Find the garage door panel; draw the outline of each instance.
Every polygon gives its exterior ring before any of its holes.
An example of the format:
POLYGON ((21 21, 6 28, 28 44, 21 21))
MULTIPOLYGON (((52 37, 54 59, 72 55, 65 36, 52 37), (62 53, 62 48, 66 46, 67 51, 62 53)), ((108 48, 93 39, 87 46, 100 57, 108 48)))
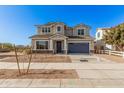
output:
POLYGON ((89 43, 69 43, 68 46, 68 52, 71 53, 89 53, 89 43))

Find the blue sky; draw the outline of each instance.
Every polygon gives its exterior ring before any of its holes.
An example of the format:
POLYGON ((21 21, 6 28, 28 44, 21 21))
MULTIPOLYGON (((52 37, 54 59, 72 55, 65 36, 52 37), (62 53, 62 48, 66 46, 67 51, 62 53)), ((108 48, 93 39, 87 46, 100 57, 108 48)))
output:
POLYGON ((93 5, 95 6, 88 5, 90 6, 82 5, 74 6, 70 5, 66 6, 62 6, 58 5, 58 6, 53 5, 49 6, 50 5, 46 6, 40 5, 42 6, 0 6, 0 42, 8 42, 18 44, 22 44, 27 45, 25 44, 30 44, 30 40, 28 37, 32 35, 36 34, 36 29, 34 25, 39 24, 45 24, 43 23, 58 21, 63 22, 68 25, 71 26, 75 26, 76 24, 83 23, 88 25, 91 26, 90 34, 93 36, 95 36, 96 29, 100 27, 110 27, 124 22, 124 6, 97 6, 93 5))

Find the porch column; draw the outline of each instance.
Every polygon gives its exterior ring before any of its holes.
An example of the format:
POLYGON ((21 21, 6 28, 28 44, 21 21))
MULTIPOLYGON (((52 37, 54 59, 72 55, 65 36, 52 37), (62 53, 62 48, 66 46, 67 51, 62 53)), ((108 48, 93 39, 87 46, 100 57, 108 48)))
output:
POLYGON ((50 50, 53 50, 53 42, 54 41, 50 40, 50 50))
POLYGON ((31 41, 31 45, 34 51, 35 50, 37 49, 36 42, 37 41, 33 40, 31 41))
POLYGON ((64 43, 64 51, 67 55, 67 40, 65 38, 64 43))
POLYGON ((53 48, 53 40, 50 40, 49 46, 49 50, 53 53, 54 53, 53 48))

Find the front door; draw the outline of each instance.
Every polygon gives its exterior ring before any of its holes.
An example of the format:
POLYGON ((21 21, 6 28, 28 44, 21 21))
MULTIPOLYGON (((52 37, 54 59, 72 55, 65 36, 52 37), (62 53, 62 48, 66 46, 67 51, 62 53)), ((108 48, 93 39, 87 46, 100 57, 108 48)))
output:
POLYGON ((62 46, 61 41, 57 41, 56 43, 56 47, 57 51, 55 52, 60 53, 62 52, 62 46))

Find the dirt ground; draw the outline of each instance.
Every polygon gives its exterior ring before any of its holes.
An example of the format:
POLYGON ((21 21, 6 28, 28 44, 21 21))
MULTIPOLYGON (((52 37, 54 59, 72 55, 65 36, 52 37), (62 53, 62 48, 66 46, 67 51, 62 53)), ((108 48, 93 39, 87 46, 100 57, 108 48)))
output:
MULTIPOLYGON (((51 55, 50 54, 48 55, 39 54, 35 55, 33 53, 32 58, 32 62, 38 62, 45 63, 45 62, 49 63, 53 62, 56 63, 54 62, 66 63, 70 63, 71 62, 71 58, 69 56, 65 56, 51 55)), ((28 62, 29 60, 29 56, 27 55, 21 55, 17 58, 19 58, 19 62, 28 62)), ((16 62, 16 57, 15 56, 13 57, 8 57, 5 59, 0 60, 0 62, 16 62)))
POLYGON ((9 57, 16 57, 12 55, 0 55, 0 59, 1 59, 9 57))
POLYGON ((97 54, 97 56, 105 58, 112 61, 120 63, 124 63, 124 59, 121 57, 112 55, 102 54, 97 54))
MULTIPOLYGON (((0 72, 0 79, 74 79, 79 78, 78 75, 75 70, 71 69, 72 70, 68 69, 70 70, 59 70, 61 69, 55 70, 41 69, 30 69, 28 74, 24 74, 20 75, 19 74, 17 69, 1 69, 0 72)), ((21 70, 22 73, 27 71, 25 70, 21 70)))

